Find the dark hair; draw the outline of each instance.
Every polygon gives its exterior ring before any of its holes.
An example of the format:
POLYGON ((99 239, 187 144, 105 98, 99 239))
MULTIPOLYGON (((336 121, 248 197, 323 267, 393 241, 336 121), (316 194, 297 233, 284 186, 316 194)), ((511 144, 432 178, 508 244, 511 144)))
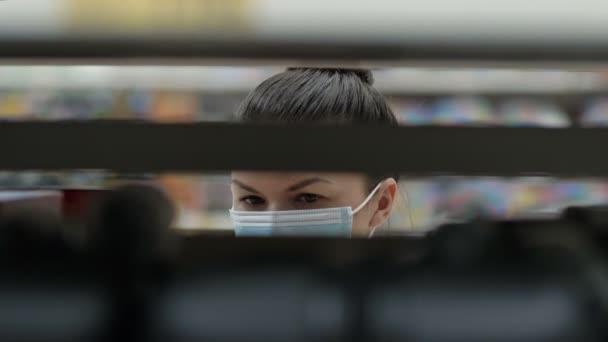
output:
POLYGON ((265 123, 323 123, 358 124, 376 124, 397 125, 397 121, 385 98, 373 86, 373 78, 371 72, 367 70, 343 69, 292 68, 273 76, 264 81, 249 94, 236 113, 244 122, 265 123))
MULTIPOLYGON (((237 110, 237 115, 243 122, 254 123, 278 123, 282 124, 315 123, 342 124, 367 124, 397 126, 398 122, 395 116, 384 97, 373 85, 373 76, 369 70, 357 69, 303 68, 290 68, 285 71, 266 79, 248 95, 237 110)), ((381 179, 391 177, 398 178, 393 175, 370 175, 370 183, 373 188, 381 179)))

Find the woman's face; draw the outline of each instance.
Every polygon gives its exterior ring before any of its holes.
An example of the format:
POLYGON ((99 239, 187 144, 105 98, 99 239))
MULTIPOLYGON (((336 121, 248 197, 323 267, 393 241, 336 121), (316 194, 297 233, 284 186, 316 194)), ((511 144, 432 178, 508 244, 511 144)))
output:
MULTIPOLYGON (((241 171, 232 173, 232 180, 231 189, 233 197, 233 209, 240 211, 276 211, 313 209, 343 207, 350 207, 354 209, 364 202, 370 191, 368 181, 365 175, 350 173, 316 173, 258 172, 241 171)), ((397 187, 395 180, 387 179, 382 184, 374 196, 353 218, 353 228, 352 235, 358 237, 367 237, 374 228, 383 224, 390 215, 397 187)))

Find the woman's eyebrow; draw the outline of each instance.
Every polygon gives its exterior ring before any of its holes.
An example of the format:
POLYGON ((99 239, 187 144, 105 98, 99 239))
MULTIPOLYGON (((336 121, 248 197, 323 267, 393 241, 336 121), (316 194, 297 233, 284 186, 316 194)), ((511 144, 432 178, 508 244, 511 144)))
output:
POLYGON ((260 192, 253 188, 236 179, 232 179, 232 183, 249 192, 257 194, 260 194, 260 192))
POLYGON ((324 178, 314 177, 316 178, 312 178, 304 180, 290 186, 285 190, 288 192, 292 192, 296 191, 313 184, 320 182, 332 184, 335 183, 332 181, 324 178))

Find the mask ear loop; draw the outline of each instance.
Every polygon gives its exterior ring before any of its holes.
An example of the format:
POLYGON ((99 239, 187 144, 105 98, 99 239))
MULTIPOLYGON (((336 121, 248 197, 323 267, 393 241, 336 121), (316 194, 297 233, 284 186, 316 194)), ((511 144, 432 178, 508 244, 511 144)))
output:
MULTIPOLYGON (((411 231, 412 230, 414 230, 414 223, 412 214, 411 209, 409 193, 405 187, 403 189, 403 193, 405 196, 407 209, 409 222, 411 231)), ((375 232, 378 227, 376 226, 377 227, 373 227, 369 235, 368 234, 368 238, 371 238, 375 232)))
MULTIPOLYGON (((366 206, 380 188, 383 183, 384 182, 381 182, 377 184, 377 185, 370 193, 366 199, 355 209, 354 209, 352 213, 354 215, 359 212, 362 208, 366 206)), ((370 238, 373 234, 377 228, 378 227, 373 227, 368 238, 370 238)))
POLYGON ((368 234, 368 239, 372 237, 378 227, 376 226, 377 227, 373 227, 369 235, 368 234))
POLYGON ((352 211, 353 215, 357 214, 360 210, 368 204, 368 203, 373 197, 379 189, 383 182, 380 182, 372 191, 368 196, 357 208, 352 211))

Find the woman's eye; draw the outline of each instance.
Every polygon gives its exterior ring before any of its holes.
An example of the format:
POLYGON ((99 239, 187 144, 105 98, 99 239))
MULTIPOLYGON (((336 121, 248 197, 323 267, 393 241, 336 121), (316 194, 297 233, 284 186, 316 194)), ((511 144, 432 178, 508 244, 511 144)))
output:
POLYGON ((299 196, 298 196, 296 200, 299 202, 306 203, 313 203, 318 201, 321 197, 321 196, 314 194, 303 194, 299 196))
POLYGON ((240 201, 250 206, 255 206, 264 204, 265 200, 260 197, 256 196, 247 196, 240 199, 240 201))

